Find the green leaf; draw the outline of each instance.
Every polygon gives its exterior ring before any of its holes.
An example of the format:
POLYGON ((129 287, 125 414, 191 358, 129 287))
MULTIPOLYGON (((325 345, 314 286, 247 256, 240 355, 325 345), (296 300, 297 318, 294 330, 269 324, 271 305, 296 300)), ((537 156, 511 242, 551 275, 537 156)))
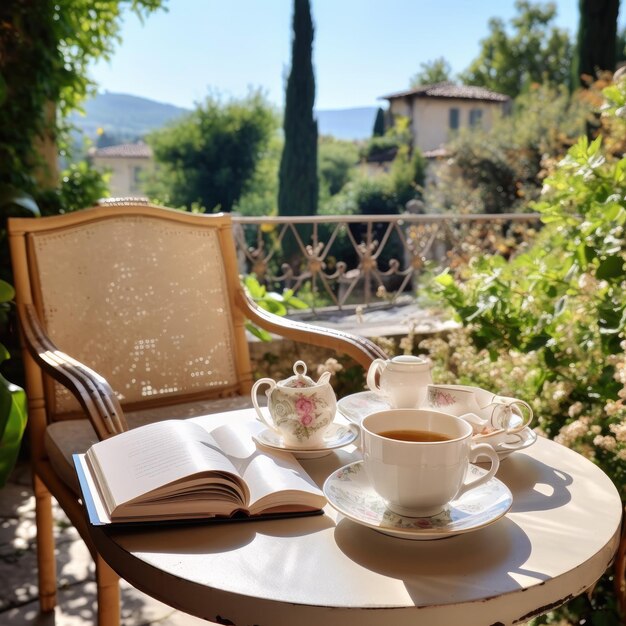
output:
POLYGON ((285 300, 288 306, 297 309, 305 309, 309 308, 307 303, 300 299, 294 296, 291 296, 285 300))
POLYGON ((561 314, 565 307, 566 301, 567 301, 567 297, 566 296, 562 296, 562 297, 558 299, 555 305, 554 312, 554 316, 557 316, 561 314))
POLYGON ((276 315, 282 316, 286 315, 287 311, 286 307, 282 303, 269 299, 265 299, 263 300, 259 300, 257 303, 260 307, 276 315))
POLYGON ((546 345, 551 338, 551 336, 544 333, 542 333, 532 338, 526 343, 525 348, 526 351, 533 351, 546 346, 546 345))
POLYGON ((608 279, 621 277, 625 275, 624 266, 624 259, 619 255, 614 255, 606 258, 601 262, 596 271, 596 277, 599 279, 608 279))
POLYGON ((248 331, 262 341, 267 342, 271 341, 272 337, 270 333, 263 329, 258 327, 250 322, 246 320, 245 326, 248 331))
POLYGON ((5 281, 0 279, 0 303, 9 302, 13 300, 15 296, 15 291, 12 285, 5 281))
POLYGON ((31 213, 35 216, 39 216, 40 212, 39 208, 32 196, 7 185, 0 185, 0 207, 15 205, 31 213))
POLYGON ((435 277, 435 282, 442 286, 446 287, 454 285, 454 278, 449 274, 447 270, 440 274, 435 277))
POLYGON ((585 269, 590 261, 597 255, 594 249, 584 244, 582 244, 577 247, 576 252, 579 264, 582 269, 585 269))
POLYGON ((16 461, 27 421, 27 410, 26 395, 23 389, 11 383, 0 375, 0 487, 5 485, 16 461))
POLYGON ((265 287, 259 283, 256 277, 252 274, 249 274, 244 277, 244 284, 252 298, 256 299, 265 297, 266 292, 265 287))
POLYGON ((550 368, 555 368, 558 364, 558 360, 555 355, 553 351, 549 348, 545 348, 543 352, 545 364, 550 368))

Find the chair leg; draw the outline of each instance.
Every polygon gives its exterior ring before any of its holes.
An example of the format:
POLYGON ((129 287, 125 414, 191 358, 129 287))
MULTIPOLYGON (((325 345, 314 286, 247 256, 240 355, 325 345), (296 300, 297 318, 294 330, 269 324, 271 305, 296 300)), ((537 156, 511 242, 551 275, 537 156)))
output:
POLYGON ((55 547, 53 529, 53 520, 51 494, 38 476, 33 474, 33 490, 35 495, 36 515, 37 542, 38 580, 40 611, 45 612, 53 611, 57 602, 56 593, 57 589, 56 570, 55 547))
POLYGON ((97 596, 98 626, 119 626, 120 622, 120 611, 121 607, 120 598, 120 594, 119 577, 98 554, 95 561, 96 567, 97 596))

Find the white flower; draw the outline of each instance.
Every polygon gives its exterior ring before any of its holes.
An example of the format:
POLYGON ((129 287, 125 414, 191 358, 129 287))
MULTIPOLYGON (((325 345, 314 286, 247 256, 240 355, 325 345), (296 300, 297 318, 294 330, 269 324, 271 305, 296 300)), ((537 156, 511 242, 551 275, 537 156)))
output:
POLYGON ((324 364, 318 364, 317 370, 318 376, 325 372, 329 372, 332 374, 334 374, 342 370, 343 370, 343 366, 334 358, 330 358, 326 360, 324 364))
POLYGON ((578 416, 582 411, 583 406, 581 402, 577 401, 569 407, 568 412, 569 417, 573 418, 578 416))

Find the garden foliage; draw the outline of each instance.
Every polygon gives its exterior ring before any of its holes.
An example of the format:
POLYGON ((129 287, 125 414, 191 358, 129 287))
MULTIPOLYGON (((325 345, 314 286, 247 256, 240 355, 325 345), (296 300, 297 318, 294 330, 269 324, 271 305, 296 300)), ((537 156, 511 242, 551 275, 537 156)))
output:
MULTIPOLYGON (((442 294, 469 330, 474 346, 488 351, 492 361, 515 359, 515 354, 524 355, 526 397, 536 398, 539 425, 548 435, 558 437, 599 463, 613 478, 626 500, 626 366, 625 359, 626 297, 624 288, 626 281, 626 158, 612 158, 602 151, 602 137, 590 142, 582 136, 546 180, 541 201, 533 205, 541 214, 545 226, 530 250, 507 261, 501 256, 479 258, 469 267, 463 280, 457 282, 448 273, 437 278, 442 294)), ((624 110, 625 82, 605 90, 614 102, 604 113, 614 116, 624 110)))
MULTIPOLYGON (((508 260, 498 255, 476 259, 458 279, 445 272, 436 279, 440 292, 465 327, 465 332, 453 334, 448 341, 433 338, 422 343, 437 362, 440 379, 475 384, 529 400, 534 405, 539 431, 596 462, 611 478, 626 501, 626 157, 604 150, 602 135, 592 141, 582 136, 546 179, 541 199, 531 206, 541 213, 544 227, 531 248, 508 260)), ((626 134, 626 78, 603 91, 606 101, 601 118, 608 141, 613 133, 626 134)), ((613 597, 602 583, 598 589, 604 591, 565 610, 569 617, 591 611, 595 614, 594 623, 619 624, 613 597)))
POLYGON ((570 71, 570 60, 572 56, 572 48, 568 34, 565 30, 555 27, 556 7, 555 3, 535 4, 526 0, 517 0, 515 4, 517 13, 510 21, 511 28, 509 30, 501 18, 490 18, 489 23, 489 35, 480 42, 481 48, 479 55, 460 76, 461 82, 468 84, 479 85, 515 97, 522 93, 533 83, 557 85, 567 84, 570 71))
POLYGON ((225 102, 216 97, 209 97, 189 114, 159 130, 153 132, 147 139, 154 152, 157 169, 146 185, 148 194, 166 205, 191 209, 194 205, 209 213, 220 210, 230 212, 233 206, 250 187, 259 160, 269 148, 271 139, 278 126, 276 114, 259 91, 253 91, 244 99, 225 102))
POLYGON ((526 210, 529 202, 538 198, 543 185, 543 179, 556 158, 560 157, 582 132, 590 109, 589 103, 578 98, 571 98, 566 88, 546 85, 535 85, 515 100, 511 114, 499 118, 489 131, 473 128, 462 132, 449 145, 450 158, 435 165, 437 172, 436 180, 426 189, 426 202, 430 212, 497 213, 526 210))

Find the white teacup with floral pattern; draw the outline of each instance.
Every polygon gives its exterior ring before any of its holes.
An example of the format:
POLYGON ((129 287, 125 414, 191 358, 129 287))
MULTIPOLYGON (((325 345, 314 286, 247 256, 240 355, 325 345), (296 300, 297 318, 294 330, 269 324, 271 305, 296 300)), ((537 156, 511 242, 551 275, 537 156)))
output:
POLYGON ((510 434, 519 432, 529 425, 533 417, 533 410, 525 401, 516 398, 500 396, 482 388, 462 385, 430 384, 427 387, 427 402, 431 408, 461 417, 472 424, 475 434, 482 435, 498 432, 510 434))
POLYGON ((333 421, 336 413, 336 397, 333 389, 329 382, 331 372, 324 372, 316 382, 306 375, 307 367, 303 361, 298 361, 293 365, 294 376, 277 382, 270 378, 259 379, 253 386, 251 393, 252 402, 261 421, 281 436, 286 446, 304 448, 315 448, 322 445, 324 434, 333 421), (269 388, 265 391, 268 401, 269 417, 258 404, 257 395, 259 388, 265 385, 269 388))

